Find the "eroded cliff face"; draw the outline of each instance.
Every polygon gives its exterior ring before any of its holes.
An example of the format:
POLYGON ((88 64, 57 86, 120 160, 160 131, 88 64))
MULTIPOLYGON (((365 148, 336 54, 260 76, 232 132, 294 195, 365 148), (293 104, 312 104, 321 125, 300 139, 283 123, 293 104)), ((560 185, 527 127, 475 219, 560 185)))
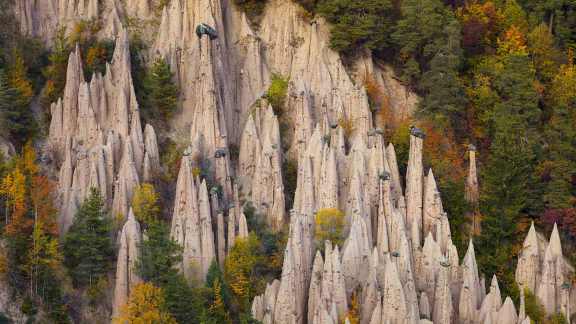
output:
MULTIPOLYGON (((70 54, 64 97, 53 104, 48 145, 59 170, 60 228, 64 233, 73 222, 75 211, 92 186, 100 189, 115 217, 125 220, 121 233, 113 310, 117 310, 128 296, 131 287, 139 281, 133 269, 139 254, 140 227, 128 209, 136 185, 152 180, 162 169, 155 129, 149 125, 143 126, 132 81, 127 19, 135 17, 143 21, 159 20, 146 34, 151 39, 147 59, 166 58, 181 89, 179 111, 171 122, 170 136, 184 133, 188 146, 181 159, 173 204, 171 237, 183 247, 183 259, 179 269, 191 283, 203 281, 213 260, 221 263, 237 239, 249 236, 244 206, 251 204, 260 218, 276 231, 286 226, 289 230, 281 278, 268 284, 264 293, 253 300, 252 315, 264 323, 340 323, 347 320, 352 294, 358 301, 361 323, 529 323, 522 304, 518 312, 509 297, 503 303, 495 276, 486 294, 483 276, 479 274, 472 241, 461 264, 451 236, 449 218, 444 210, 433 171, 425 169, 422 161, 424 134, 413 128, 410 139, 410 154, 404 183, 400 173, 394 147, 376 126, 361 79, 368 72, 387 93, 394 115, 400 119, 412 113, 418 98, 394 79, 391 70, 374 62, 368 54, 357 61, 349 72, 338 55, 328 47, 328 25, 320 18, 304 21, 301 7, 287 0, 272 0, 267 4, 258 30, 253 30, 246 17, 227 0, 172 0, 158 13, 154 12, 156 1, 136 0, 51 0, 45 1, 17 0, 15 8, 22 32, 49 40, 61 26, 70 29, 80 19, 97 19, 104 25, 99 36, 116 40, 115 53, 104 74, 95 74, 86 82, 79 48, 70 54), (314 215, 321 208, 338 208, 346 212, 346 241, 341 247, 326 241, 323 254, 317 251, 314 240, 314 215), (270 85, 273 72, 289 78, 288 92, 281 117, 262 97, 270 85), (282 165, 288 158, 298 162, 297 182, 293 208, 288 212, 282 165), (215 27, 219 38, 195 34, 199 22, 215 27), (199 178, 197 169, 208 166, 209 179, 199 178), (342 127, 344 120, 354 124, 353 131, 342 127)), ((519 284, 533 290, 551 313, 559 311, 570 316, 575 308, 573 289, 563 283, 573 270, 563 259, 557 230, 547 244, 531 228, 521 253, 516 277, 519 284)), ((477 201, 476 163, 472 152, 467 190, 470 201, 477 201)))

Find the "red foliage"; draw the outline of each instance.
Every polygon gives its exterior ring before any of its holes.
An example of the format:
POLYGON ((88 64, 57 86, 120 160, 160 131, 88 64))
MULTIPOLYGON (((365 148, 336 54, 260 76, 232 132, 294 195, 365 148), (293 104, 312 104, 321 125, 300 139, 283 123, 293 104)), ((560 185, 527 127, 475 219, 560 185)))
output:
POLYGON ((540 220, 547 228, 551 229, 555 222, 558 226, 559 230, 567 235, 572 239, 576 239, 576 208, 567 208, 565 209, 548 209, 540 216, 540 220))

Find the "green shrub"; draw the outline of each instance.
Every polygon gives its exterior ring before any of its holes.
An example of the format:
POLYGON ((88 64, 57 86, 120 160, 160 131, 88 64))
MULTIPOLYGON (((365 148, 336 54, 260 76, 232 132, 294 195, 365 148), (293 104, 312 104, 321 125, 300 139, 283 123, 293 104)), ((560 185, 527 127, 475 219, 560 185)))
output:
POLYGON ((258 24, 266 4, 266 0, 234 0, 234 2, 246 15, 250 21, 254 25, 258 24))
POLYGON ((273 74, 272 77, 271 84, 265 96, 277 115, 282 115, 284 108, 285 101, 287 93, 288 85, 288 81, 289 80, 278 74, 273 74))
POLYGON ((315 220, 315 238, 318 246, 321 248, 327 240, 331 241, 333 245, 337 245, 342 246, 344 239, 344 234, 345 216, 343 212, 336 208, 325 208, 320 210, 316 213, 315 220))
POLYGON ((545 311, 543 307, 537 298, 529 289, 524 289, 525 307, 526 313, 530 318, 534 323, 542 323, 545 317, 545 311))

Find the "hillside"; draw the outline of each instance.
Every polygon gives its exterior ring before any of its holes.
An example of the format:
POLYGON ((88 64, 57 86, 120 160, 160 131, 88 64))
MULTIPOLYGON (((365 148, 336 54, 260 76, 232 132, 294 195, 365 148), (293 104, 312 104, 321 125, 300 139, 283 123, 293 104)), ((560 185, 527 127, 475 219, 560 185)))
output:
POLYGON ((0 208, 5 219, 0 230, 0 323, 252 323, 275 324, 496 323, 501 324, 570 323, 576 314, 575 270, 576 232, 576 76, 572 49, 576 40, 575 3, 563 1, 315 0, 7 0, 0 3, 0 208))

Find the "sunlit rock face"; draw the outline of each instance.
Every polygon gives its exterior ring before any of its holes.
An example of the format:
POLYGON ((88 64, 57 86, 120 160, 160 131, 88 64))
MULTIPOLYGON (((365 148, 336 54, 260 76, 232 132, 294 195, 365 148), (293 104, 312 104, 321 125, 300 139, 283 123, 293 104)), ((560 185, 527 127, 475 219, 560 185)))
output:
POLYGON ((143 133, 131 72, 129 41, 126 30, 120 30, 116 40, 115 50, 112 61, 107 63, 105 75, 97 73, 93 75, 90 82, 86 81, 83 72, 81 53, 78 47, 70 54, 63 98, 52 104, 48 143, 49 148, 56 161, 60 161, 59 166, 59 197, 60 211, 59 224, 62 232, 66 232, 73 221, 74 215, 79 205, 86 197, 91 187, 97 188, 111 210, 114 217, 126 218, 133 193, 143 178, 149 181, 160 171, 159 153, 155 131, 149 124, 143 133))

